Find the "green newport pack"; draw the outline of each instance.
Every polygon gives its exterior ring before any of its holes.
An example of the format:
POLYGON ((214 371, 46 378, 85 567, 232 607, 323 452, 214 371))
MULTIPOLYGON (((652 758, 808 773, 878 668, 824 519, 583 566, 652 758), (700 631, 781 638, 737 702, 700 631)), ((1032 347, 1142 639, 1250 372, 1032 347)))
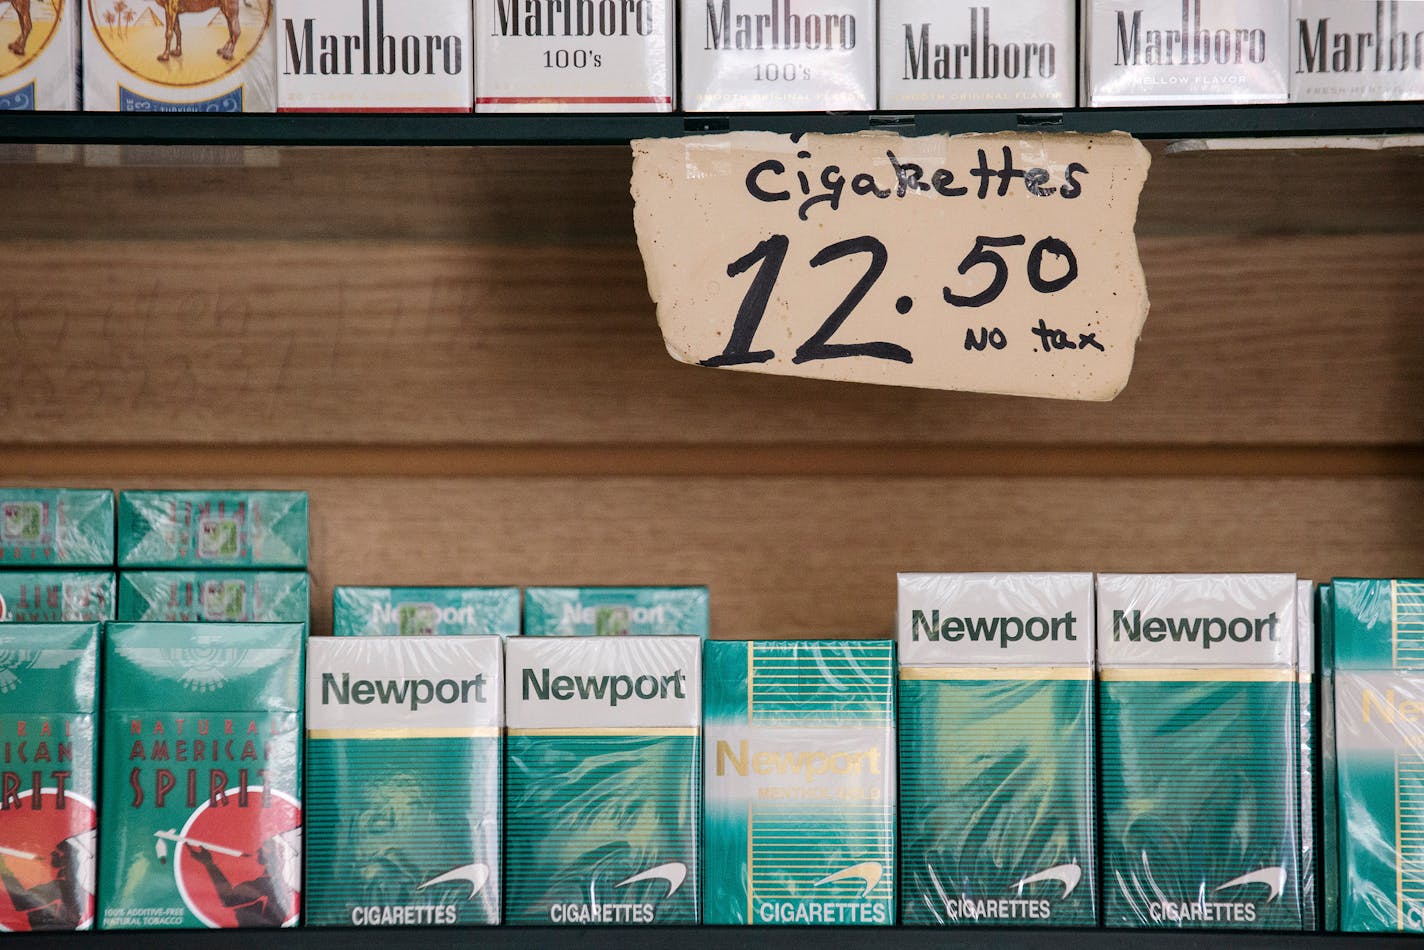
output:
POLYGON ((705 652, 704 920, 708 924, 795 925, 889 925, 895 922, 895 787, 894 644, 889 641, 708 641, 705 652))
POLYGON ((11 625, 0 627, 0 885, 0 932, 92 929, 94 917, 97 808, 95 727, 100 629, 98 625, 11 625))
POLYGON ((123 571, 119 577, 117 619, 121 621, 306 623, 309 619, 309 578, 305 572, 293 571, 250 572, 244 571, 123 571))
POLYGON ((115 518, 113 493, 108 490, 85 490, 0 488, 0 567, 112 567, 115 562, 115 518))
POLYGON ((308 560, 308 500, 305 492, 247 491, 128 491, 119 494, 117 525, 119 566, 125 568, 223 567, 240 568, 305 568, 308 560))
POLYGON ((1337 579, 1333 580, 1335 749, 1338 789, 1339 925, 1346 932, 1424 931, 1424 580, 1337 579))
POLYGON ((505 921, 510 924, 633 925, 699 923, 699 849, 702 639, 689 637, 521 638, 506 640, 505 921))
POLYGON ((520 604, 518 587, 336 587, 333 596, 334 635, 339 637, 496 635, 505 637, 518 635, 520 631, 520 604))
POLYGON ((304 626, 300 624, 203 624, 111 623, 107 627, 104 647, 102 741, 103 781, 100 830, 99 925, 101 929, 277 927, 295 925, 299 916, 302 866, 301 709, 304 626))
POLYGON ((1316 827, 1319 812, 1316 791, 1316 738, 1317 734, 1315 693, 1316 645, 1314 613, 1314 583, 1308 579, 1297 582, 1297 657, 1300 743, 1298 752, 1300 811, 1300 867, 1301 895, 1304 930, 1320 930, 1319 866, 1316 827))
POLYGON ((1089 573, 987 574, 900 574, 897 633, 899 642, 901 922, 907 925, 1095 926, 1098 921, 1094 778, 1093 577, 1089 573))
POLYGON ((1100 575, 1097 585, 1103 904, 1107 926, 1302 930, 1299 869, 1299 717, 1294 575, 1100 575))
POLYGON ((68 623, 90 623, 113 620, 115 616, 115 574, 110 571, 38 572, 0 571, 0 622, 35 624, 68 623))
POLYGON ((502 640, 493 637, 425 639, 394 637, 343 639, 322 637, 309 640, 307 676, 307 790, 305 922, 309 925, 382 926, 497 924, 500 920, 500 832, 503 677, 502 640))
POLYGON ((674 635, 707 637, 709 630, 709 597, 706 587, 534 587, 525 590, 524 633, 528 636, 569 636, 674 635))

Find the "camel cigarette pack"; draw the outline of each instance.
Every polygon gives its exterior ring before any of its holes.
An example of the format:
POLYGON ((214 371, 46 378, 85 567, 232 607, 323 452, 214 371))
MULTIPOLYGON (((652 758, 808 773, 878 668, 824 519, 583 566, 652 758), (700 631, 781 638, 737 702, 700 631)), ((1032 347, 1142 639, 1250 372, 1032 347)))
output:
POLYGON ((565 3, 546 3, 529 0, 476 0, 477 56, 475 90, 476 112, 609 112, 632 113, 669 112, 676 106, 675 32, 675 0, 571 0, 565 3))
POLYGON ((21 625, 0 626, 0 884, 0 932, 92 929, 94 918, 97 811, 95 721, 97 712, 99 625, 21 625))
POLYGON ((1086 105, 1100 107, 1256 104, 1286 102, 1289 91, 1289 7, 1286 0, 1084 0, 1082 32, 1083 97, 1086 105))
POLYGON ((479 635, 515 636, 520 633, 520 603, 518 587, 336 587, 333 599, 334 634, 339 637, 352 636, 456 636, 479 635))
POLYGON ((506 640, 505 922, 510 924, 601 925, 698 924, 701 876, 698 845, 701 792, 702 638, 684 637, 524 638, 506 640))
POLYGON ((695 112, 868 111, 877 107, 877 5, 875 0, 680 0, 683 109, 695 112))
POLYGON ((674 635, 707 637, 709 630, 708 590, 704 587, 597 587, 571 588, 526 588, 524 599, 524 632, 530 636, 571 636, 674 635))
MULTIPOLYGON (((114 497, 110 490, 96 490, 0 488, 0 568, 25 567, 112 568, 115 563, 114 538, 114 497)), ((0 16, 0 31, 9 22, 0 16)))
POLYGON ((780 925, 893 925, 896 888, 895 661, 892 641, 709 641, 706 646, 705 700, 704 919, 709 924, 780 925))
POLYGON ((1030 4, 1008 0, 880 0, 880 108, 905 110, 1063 108, 1076 105, 1076 15, 1073 0, 1054 0, 1030 4))
POLYGON ((900 709, 901 921, 908 925, 1093 927, 1098 920, 1094 763, 1094 596, 1092 575, 1087 573, 985 574, 900 574, 898 613, 900 709))
POLYGON ((1333 581, 1335 761, 1338 785, 1339 929, 1348 932, 1424 932, 1424 579, 1337 579, 1333 581))
POLYGON ((0 622, 32 624, 63 623, 89 623, 113 620, 115 616, 115 574, 110 571, 46 571, 34 572, 0 571, 0 622))
POLYGON ((1105 924, 1114 927, 1301 930, 1304 923, 1300 894, 1299 721, 1295 576, 1288 574, 1230 575, 1100 575, 1097 583, 1103 903, 1105 924))
POLYGON ((305 922, 317 926, 411 926, 497 924, 501 920, 500 833, 503 697, 502 643, 497 637, 422 639, 395 637, 346 639, 313 637, 308 644, 306 779, 307 787, 305 922))
POLYGON ((1302 102, 1364 101, 1424 99, 1424 4, 1416 0, 1292 0, 1291 49, 1291 99, 1302 102))
POLYGON ((304 571, 123 571, 119 577, 117 619, 121 621, 306 623, 309 619, 309 577, 304 571))
POLYGON ((276 104, 276 57, 274 0, 76 0, 85 4, 83 19, 83 99, 85 111, 240 113, 273 111, 276 104))
POLYGON ((305 492, 252 491, 248 492, 132 491, 120 493, 118 507, 118 564, 124 568, 305 568, 308 555, 308 500, 305 492))
POLYGON ((393 112, 470 112, 473 94, 473 55, 470 0, 424 0, 418 4, 396 0, 280 0, 278 7, 278 111, 393 112))
POLYGON ((27 111, 71 111, 80 108, 80 91, 77 83, 80 61, 80 0, 11 0, 0 17, 0 110, 27 111))
POLYGON ((1316 747, 1318 730, 1316 723, 1316 662, 1317 646, 1314 615, 1314 583, 1308 580, 1299 580, 1297 586, 1297 655, 1300 744, 1298 758, 1300 773, 1300 874, 1304 930, 1319 930, 1319 864, 1316 825, 1319 810, 1316 792, 1316 747))
POLYGON ((303 624, 112 623, 107 626, 103 655, 102 772, 99 889, 100 929, 294 927, 300 915, 302 867, 301 710, 305 629, 303 624))

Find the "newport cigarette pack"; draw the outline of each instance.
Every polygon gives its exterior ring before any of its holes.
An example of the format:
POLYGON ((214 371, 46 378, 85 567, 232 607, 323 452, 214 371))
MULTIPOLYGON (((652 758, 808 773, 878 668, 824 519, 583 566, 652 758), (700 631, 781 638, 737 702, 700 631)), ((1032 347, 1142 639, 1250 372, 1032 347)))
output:
POLYGON ((367 587, 336 587, 334 593, 333 623, 335 636, 442 636, 485 635, 514 636, 520 633, 520 604, 518 587, 409 587, 389 588, 367 587))
POLYGON ((499 923, 501 907, 500 811, 503 704, 501 641, 496 637, 424 639, 393 637, 342 639, 321 637, 309 640, 307 675, 307 787, 305 920, 308 925, 359 926, 425 926, 499 923))
POLYGON ((36 572, 0 571, 0 622, 35 624, 62 623, 90 623, 111 620, 115 617, 115 574, 110 571, 42 571, 36 572))
POLYGON ((1300 770, 1299 789, 1300 798, 1301 848, 1300 871, 1304 930, 1320 930, 1320 902, 1318 846, 1316 828, 1319 817, 1319 807, 1316 792, 1317 767, 1316 682, 1316 664, 1317 648, 1314 613, 1314 583, 1307 580, 1299 580, 1297 586, 1297 654, 1300 743, 1298 761, 1300 770))
POLYGON ((1304 923, 1300 896, 1299 723, 1295 576, 1289 574, 1235 575, 1100 575, 1097 583, 1103 902, 1105 924, 1116 927, 1300 930, 1304 923))
POLYGON ((1366 101, 1424 99, 1424 4, 1416 0, 1292 0, 1291 49, 1291 99, 1300 102, 1366 101))
POLYGON ((118 556, 120 568, 218 567, 223 568, 305 568, 308 554, 308 504, 306 492, 236 491, 121 491, 118 506, 118 556))
POLYGON ((1079 574, 900 574, 898 620, 900 700, 901 918, 904 924, 1092 927, 1098 921, 1094 775, 1093 576, 1079 574))
POLYGON ((80 108, 79 72, 80 60, 80 0, 10 0, 9 6, 0 16, 0 110, 45 111, 71 111, 80 108))
MULTIPOLYGON (((115 562, 114 535, 115 518, 113 492, 106 490, 0 488, 0 568, 23 567, 112 567, 115 562)), ((0 32, 8 22, 0 15, 0 32)))
POLYGON ((505 920, 509 924, 628 925, 698 924, 701 868, 698 856, 702 711, 701 638, 689 637, 521 638, 506 640, 505 920))
POLYGON ((309 577, 304 571, 123 571, 119 577, 117 619, 121 621, 306 623, 309 619, 309 577))
POLYGON ((708 590, 704 587, 545 587, 526 589, 524 597, 524 633, 530 636, 586 636, 665 635, 707 636, 709 631, 708 590))
POLYGON ((100 835, 99 926, 103 929, 294 927, 300 914, 302 868, 301 703, 305 627, 301 624, 209 624, 115 623, 108 625, 104 647, 102 739, 103 777, 100 835))

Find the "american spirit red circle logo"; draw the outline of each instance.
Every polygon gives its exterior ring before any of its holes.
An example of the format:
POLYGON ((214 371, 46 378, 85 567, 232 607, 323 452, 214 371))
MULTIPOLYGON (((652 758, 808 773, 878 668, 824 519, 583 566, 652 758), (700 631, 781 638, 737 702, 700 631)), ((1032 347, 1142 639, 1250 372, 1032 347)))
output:
POLYGON ((18 931, 86 929, 92 926, 95 910, 94 887, 96 812, 93 801, 66 789, 61 804, 57 787, 13 793, 8 799, 9 807, 0 811, 0 881, 5 895, 0 896, 0 931, 18 931))
POLYGON ((194 811, 182 829, 160 834, 160 842, 166 842, 175 857, 173 862, 176 883, 188 909, 208 927, 214 928, 295 926, 300 908, 301 844, 301 807, 290 795, 270 789, 265 796, 261 786, 231 787, 194 811))

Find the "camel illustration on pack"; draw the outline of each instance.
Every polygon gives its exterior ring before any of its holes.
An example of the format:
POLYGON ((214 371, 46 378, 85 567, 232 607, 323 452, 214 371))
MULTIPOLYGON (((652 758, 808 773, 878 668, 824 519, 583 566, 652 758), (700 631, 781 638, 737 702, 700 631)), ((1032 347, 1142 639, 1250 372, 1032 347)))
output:
MULTIPOLYGON (((225 60, 232 60, 236 44, 241 34, 239 19, 239 0, 164 0, 165 26, 165 50, 156 58, 161 62, 166 62, 172 57, 182 57, 181 14, 202 12, 216 8, 221 12, 227 23, 229 37, 227 43, 217 50, 217 55, 225 60)), ((28 5, 28 0, 9 0, 13 3, 28 5)))
POLYGON ((24 57, 28 39, 32 29, 32 19, 30 9, 31 0, 8 0, 18 16, 20 29, 19 36, 8 47, 11 52, 18 56, 24 57))

